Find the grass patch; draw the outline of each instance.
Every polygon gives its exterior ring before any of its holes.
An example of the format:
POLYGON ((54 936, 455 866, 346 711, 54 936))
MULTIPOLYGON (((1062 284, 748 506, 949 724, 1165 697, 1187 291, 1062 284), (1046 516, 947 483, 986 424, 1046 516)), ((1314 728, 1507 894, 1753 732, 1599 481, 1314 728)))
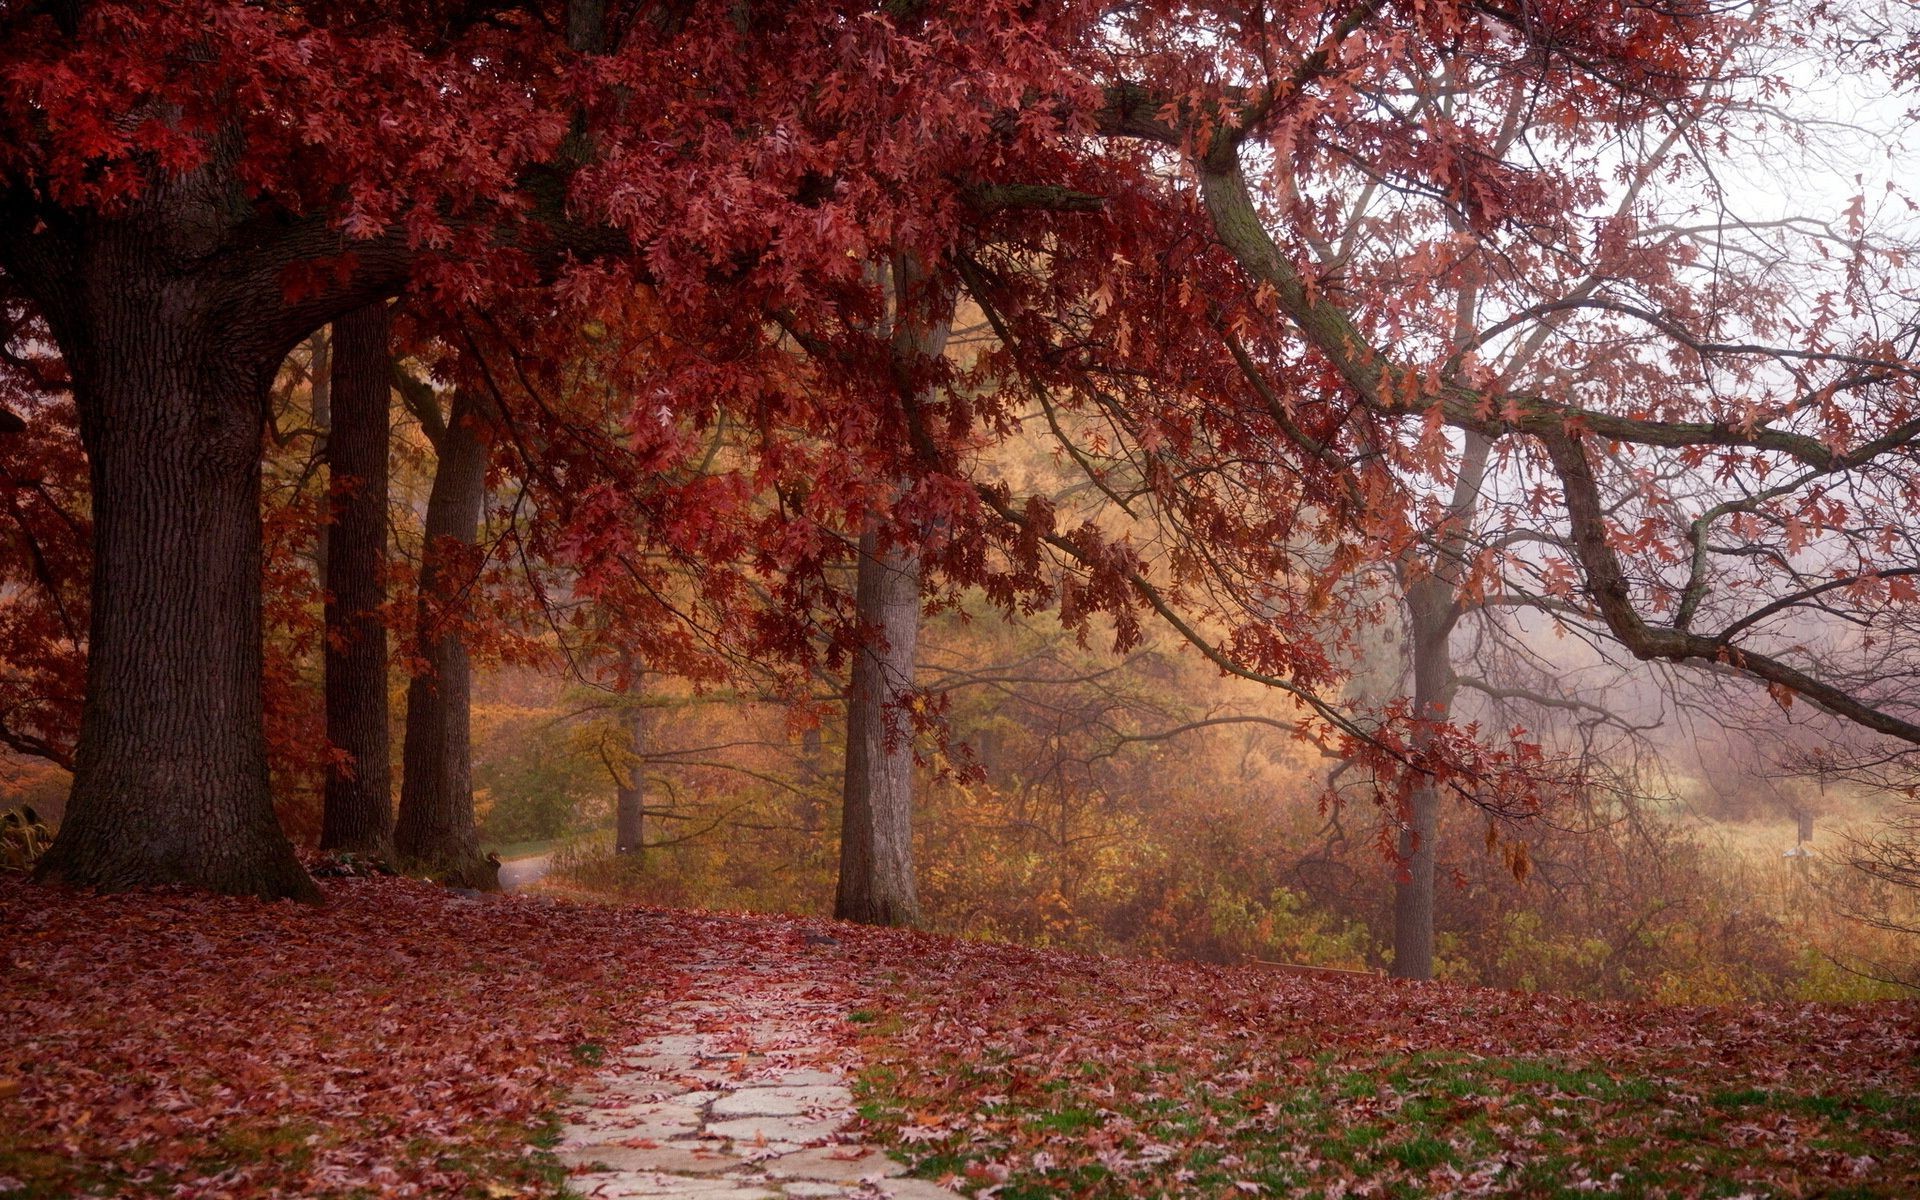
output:
POLYGON ((588 1067, 599 1067, 605 1062, 607 1049, 604 1044, 590 1041, 576 1044, 572 1047, 570 1052, 575 1061, 588 1067))
MULTIPOLYGON (((1063 1065, 1045 1079, 1027 1079, 985 1056, 926 1063, 882 1054, 864 1079, 862 1115, 888 1135, 899 1134, 909 1113, 925 1114, 930 1091, 909 1094, 917 1081, 937 1076, 957 1096, 989 1094, 993 1101, 947 1112, 949 1133, 936 1141, 889 1137, 917 1177, 1000 1185, 1003 1197, 1320 1194, 1343 1183, 1406 1200, 1456 1189, 1468 1178, 1491 1194, 1553 1197, 1774 1194, 1784 1129, 1810 1148, 1803 1160, 1839 1172, 1863 1155, 1897 1160, 1920 1116, 1915 1097, 1871 1091, 1849 1094, 1799 1092, 1790 1087, 1702 1087, 1699 1082, 1544 1057, 1484 1059, 1459 1054, 1387 1055, 1361 1063, 1295 1057, 1290 1075, 1198 1069, 1192 1064, 1106 1062, 1063 1065), (1770 1134, 1729 1134, 1734 1125, 1770 1134)), ((1819 1194, 1910 1197, 1903 1174, 1874 1172, 1858 1178, 1824 1180, 1819 1194)))
POLYGON ((512 861, 516 859, 538 857, 553 851, 566 842, 566 837, 508 842, 482 842, 482 851, 496 854, 502 861, 512 861))

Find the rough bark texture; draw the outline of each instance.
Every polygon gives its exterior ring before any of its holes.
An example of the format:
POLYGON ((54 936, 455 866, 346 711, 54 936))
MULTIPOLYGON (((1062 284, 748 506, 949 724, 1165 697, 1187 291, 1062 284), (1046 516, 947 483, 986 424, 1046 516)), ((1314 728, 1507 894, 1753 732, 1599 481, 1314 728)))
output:
POLYGON ((260 445, 264 399, 273 371, 289 344, 229 318, 237 287, 191 259, 206 240, 193 222, 208 216, 207 180, 162 187, 156 199, 119 221, 96 220, 64 246, 19 240, 0 253, 11 275, 26 282, 50 319, 71 370, 90 464, 94 533, 88 682, 71 794, 59 836, 39 867, 39 878, 111 889, 175 882, 230 893, 309 898, 317 894, 277 823, 269 796, 262 696, 260 445))
MULTIPOLYGON (((1392 975, 1399 978, 1432 980, 1434 964, 1434 899, 1439 793, 1431 778, 1423 778, 1413 789, 1397 846, 1402 873, 1395 884, 1392 975)), ((1447 720, 1455 689, 1448 642, 1454 623, 1453 590, 1446 582, 1430 577, 1411 583, 1407 590, 1410 611, 1415 713, 1425 721, 1447 720)), ((1415 751, 1422 749, 1431 736, 1424 731, 1415 734, 1415 751)))
POLYGON ((841 919, 876 925, 911 925, 920 919, 912 851, 912 758, 910 732, 898 718, 897 702, 912 687, 920 610, 918 556, 879 547, 877 535, 870 528, 861 539, 855 603, 862 622, 878 630, 883 642, 863 646, 855 657, 848 703, 841 848, 835 915, 841 919), (889 738, 889 716, 895 718, 889 738))
POLYGON ((469 581, 447 560, 461 547, 475 544, 484 503, 487 446, 481 427, 483 418, 464 393, 456 393, 450 417, 436 443, 438 459, 425 520, 425 540, 415 621, 422 666, 408 685, 401 800, 395 830, 395 850, 402 863, 455 884, 486 889, 498 888, 497 867, 481 855, 473 807, 470 728, 471 672, 468 653, 457 619, 469 581))
POLYGON ((345 761, 330 761, 325 780, 321 848, 386 857, 392 855, 392 810, 386 628, 379 613, 385 599, 390 383, 390 314, 385 303, 375 303, 342 318, 334 324, 331 381, 331 422, 326 445, 331 495, 331 521, 326 546, 324 687, 327 735, 330 746, 348 756, 345 761))
POLYGON ((354 269, 294 298, 285 289, 290 270, 350 249, 328 217, 262 211, 239 177, 234 139, 212 132, 197 168, 159 181, 113 214, 59 208, 23 188, 0 192, 0 267, 44 315, 70 369, 90 464, 94 533, 88 692, 75 757, 75 780, 60 835, 39 869, 44 879, 112 888, 175 883, 224 892, 309 898, 318 895, 275 820, 269 795, 262 703, 260 457, 263 417, 274 372, 292 346, 333 317, 395 292, 411 257, 400 238, 352 243, 354 269))
POLYGON ((623 715, 626 728, 628 760, 623 773, 616 771, 616 854, 633 858, 637 862, 645 856, 645 833, 646 763, 651 750, 651 714, 645 706, 644 673, 632 672, 632 685, 627 697, 629 707, 623 715))

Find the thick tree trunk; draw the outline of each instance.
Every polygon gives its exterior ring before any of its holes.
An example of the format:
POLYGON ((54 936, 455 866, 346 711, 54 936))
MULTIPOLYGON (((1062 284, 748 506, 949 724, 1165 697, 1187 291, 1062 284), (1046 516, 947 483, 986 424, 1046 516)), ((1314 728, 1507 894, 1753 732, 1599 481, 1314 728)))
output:
MULTIPOLYGON (((1393 977, 1431 981, 1434 971, 1434 917, 1439 793, 1431 778, 1424 778, 1412 789, 1398 841, 1400 875, 1396 880, 1393 917, 1393 977)), ((1414 712, 1425 721, 1444 721, 1448 717, 1455 688, 1448 643, 1455 619, 1452 588, 1431 576, 1408 585, 1414 686, 1414 712)), ((1432 738, 1424 730, 1414 735, 1415 750, 1422 749, 1432 738)))
MULTIPOLYGON (((350 243, 325 215, 266 214, 237 169, 238 130, 194 131, 203 155, 183 173, 161 172, 113 213, 66 208, 17 188, 0 196, 0 268, 44 315, 69 367, 90 465, 94 527, 88 690, 76 752, 73 790, 60 837, 39 868, 42 878, 115 888, 172 882, 222 892, 317 897, 271 810, 263 721, 260 484, 261 438, 273 375, 292 346, 332 318, 396 291, 408 273, 413 254, 399 237, 350 243), (290 272, 322 260, 338 265, 351 248, 352 270, 291 296, 290 272)), ((151 105, 151 119, 173 120, 178 111, 151 105)))
POLYGON ((497 868, 481 856, 473 807, 470 728, 471 668, 459 623, 469 582, 448 558, 476 541, 484 503, 487 444, 480 428, 482 417, 461 391, 437 444, 438 460, 426 514, 425 542, 416 615, 419 653, 423 666, 409 682, 403 753, 403 784, 395 835, 395 850, 405 865, 465 886, 497 889, 497 868))
POLYGON ((918 556, 879 547, 877 533, 870 528, 861 538, 855 604, 862 623, 878 630, 882 643, 863 645, 855 657, 848 704, 841 849, 835 916, 841 919, 876 925, 911 925, 920 919, 912 851, 912 770, 911 731, 897 710, 901 697, 912 688, 920 609, 918 556))
POLYGON ((346 754, 345 762, 330 760, 325 779, 321 848, 386 857, 392 854, 392 810, 386 629, 380 613, 385 597, 391 359, 389 309, 377 302, 339 319, 334 325, 331 380, 331 423, 326 444, 331 496, 331 519, 326 543, 325 702, 329 746, 346 754))
POLYGON ((72 372, 91 475, 94 534, 88 677, 73 787, 59 836, 39 866, 40 878, 110 889, 176 883, 230 893, 309 898, 317 893, 276 821, 269 794, 262 697, 260 442, 267 387, 279 354, 224 338, 204 284, 168 269, 137 228, 107 227, 85 250, 59 323, 62 347, 72 372))
POLYGON ((623 715, 626 728, 628 760, 624 775, 616 774, 616 855, 631 856, 636 863, 643 861, 645 850, 646 762, 651 750, 651 715, 645 705, 644 673, 634 671, 631 688, 626 698, 629 707, 623 715))

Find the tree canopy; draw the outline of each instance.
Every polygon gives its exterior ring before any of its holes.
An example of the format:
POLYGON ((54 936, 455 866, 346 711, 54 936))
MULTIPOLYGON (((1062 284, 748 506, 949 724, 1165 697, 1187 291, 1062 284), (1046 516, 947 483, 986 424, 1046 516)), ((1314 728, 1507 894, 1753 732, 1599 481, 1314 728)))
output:
POLYGON ((1423 787, 1513 815, 1582 783, 1530 730, 1453 721, 1450 662, 1405 697, 1340 698, 1380 619, 1383 577, 1432 614, 1439 650, 1464 612, 1523 608, 1644 658, 1744 679, 1896 742, 1920 743, 1902 655, 1914 600, 1914 308, 1899 216, 1863 195, 1838 220, 1750 215, 1721 182, 1726 161, 1753 140, 1820 137, 1793 119, 1796 62, 1844 55, 1890 97, 1906 86, 1899 28, 1707 3, 920 4, 194 3, 0 3, 0 294, 6 319, 5 405, 26 427, 4 435, 12 639, 0 726, 9 747, 73 765, 73 802, 43 875, 110 888, 167 881, 278 896, 309 891, 273 816, 269 764, 276 672, 261 644, 279 544, 262 535, 261 464, 277 371, 316 329, 400 296, 397 387, 428 437, 471 432, 480 476, 515 489, 495 545, 439 544, 418 627, 484 636, 509 610, 471 597, 511 553, 520 617, 547 623, 561 653, 715 680, 754 661, 794 692, 877 637, 841 578, 862 549, 913 554, 932 607, 977 589, 1006 612, 1052 607, 1082 637, 1103 621, 1123 650, 1163 622, 1219 668, 1294 696, 1308 735, 1371 771, 1386 809, 1406 821, 1423 787), (1088 484, 1080 502, 1024 491, 994 470, 996 450, 1031 431, 1088 484), (963 356, 902 333, 978 318, 983 344, 963 356))

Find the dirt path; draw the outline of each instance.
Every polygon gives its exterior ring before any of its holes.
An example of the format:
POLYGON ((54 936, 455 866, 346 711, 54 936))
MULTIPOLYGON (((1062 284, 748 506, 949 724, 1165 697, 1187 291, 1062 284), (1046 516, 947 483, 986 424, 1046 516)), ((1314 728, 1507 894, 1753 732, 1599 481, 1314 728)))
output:
POLYGON ((509 860, 500 863, 499 879, 502 890, 510 892, 523 890, 542 880, 552 869, 554 855, 548 854, 509 860))
POLYGON ((960 1194, 924 1181, 900 1178, 904 1167, 844 1131, 854 1116, 843 1045, 844 1001, 827 988, 717 957, 697 965, 692 997, 668 1010, 667 1032, 616 1052, 594 1083, 576 1093, 558 1152, 575 1173, 570 1185, 587 1196, 611 1200, 674 1196, 683 1200, 756 1200, 776 1197, 959 1200, 960 1194))

